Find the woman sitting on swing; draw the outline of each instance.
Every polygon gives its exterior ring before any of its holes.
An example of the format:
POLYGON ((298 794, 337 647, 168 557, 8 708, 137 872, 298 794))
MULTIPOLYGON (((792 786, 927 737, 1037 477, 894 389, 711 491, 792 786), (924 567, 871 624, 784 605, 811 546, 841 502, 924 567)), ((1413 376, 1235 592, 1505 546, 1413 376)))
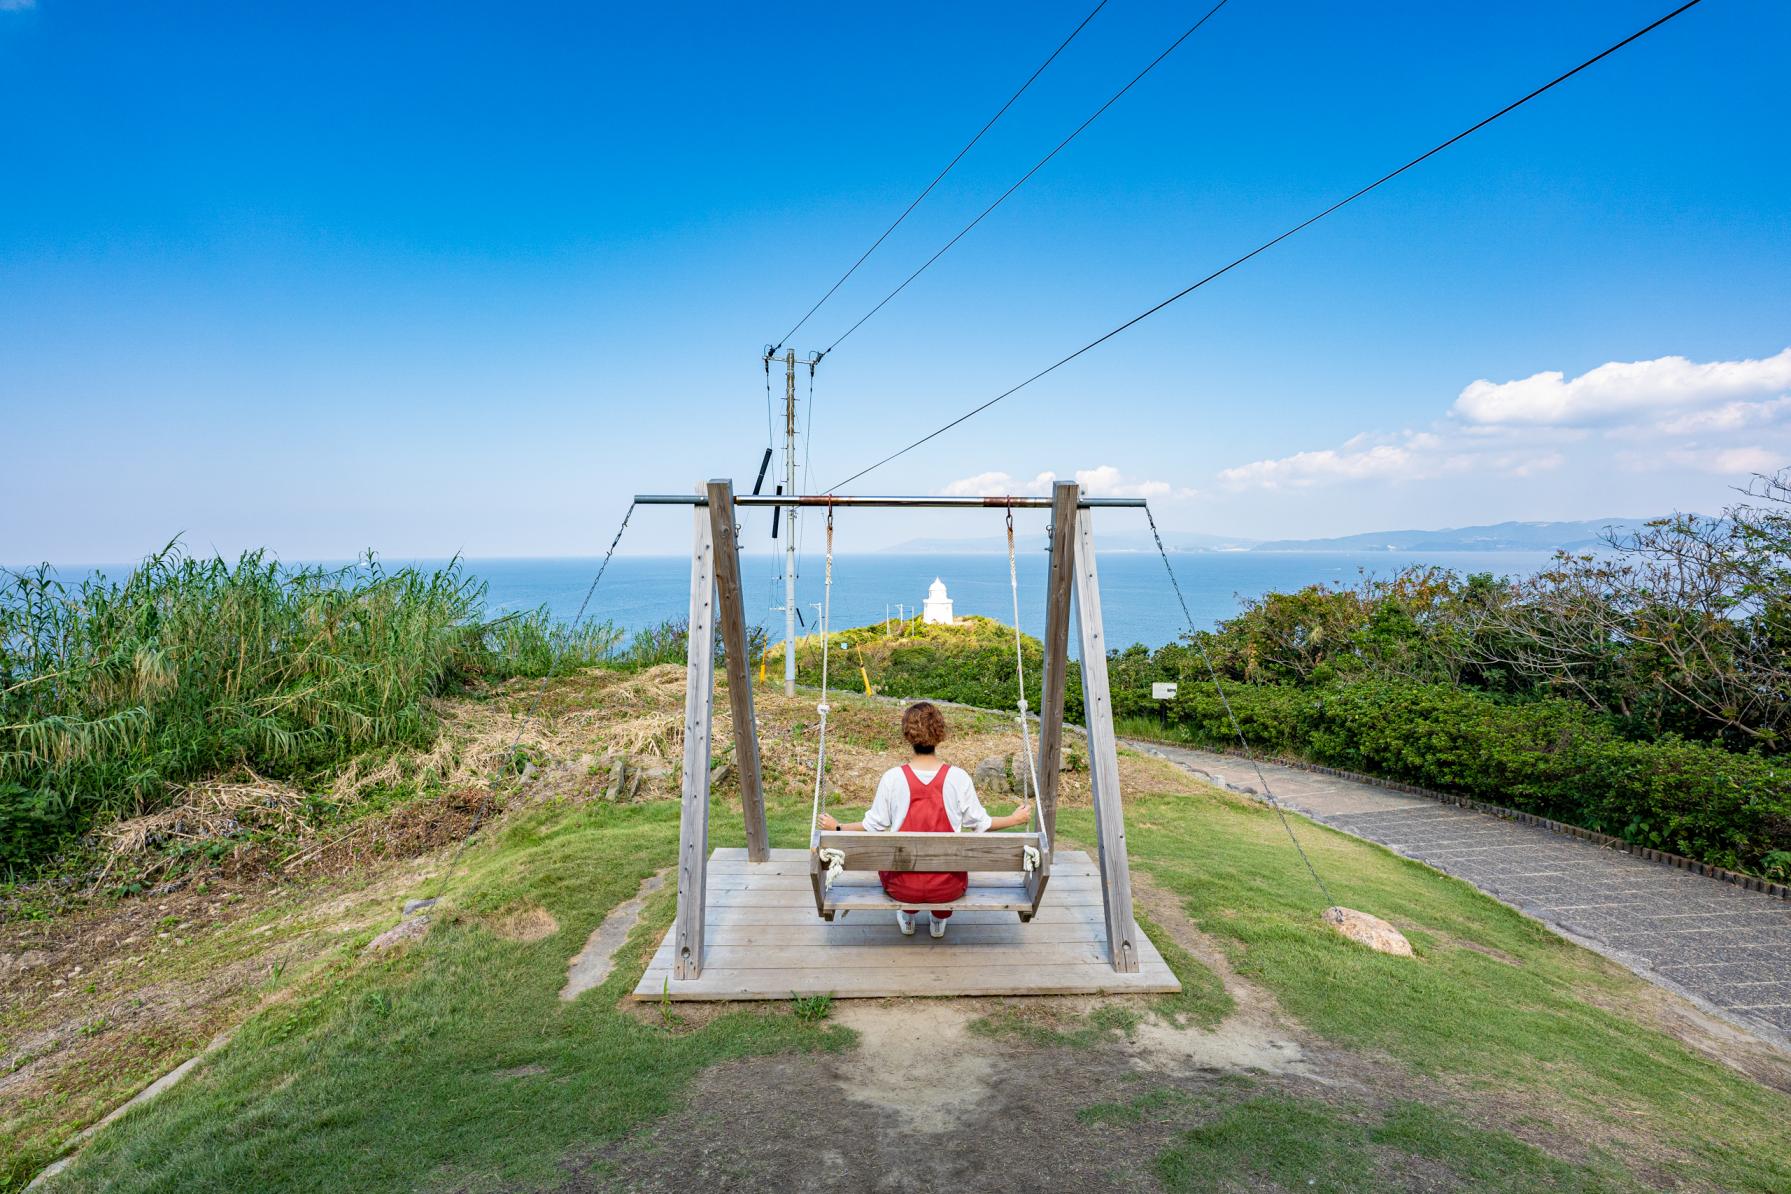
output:
MULTIPOLYGON (((1031 806, 1023 801, 1010 815, 992 818, 981 804, 970 776, 962 770, 937 761, 934 753, 947 734, 944 717, 936 706, 923 700, 907 707, 902 718, 903 738, 913 747, 914 761, 886 772, 880 781, 871 808, 861 822, 843 825, 825 812, 820 817, 821 829, 875 832, 980 832, 1005 829, 1028 822, 1031 806)), ((885 871, 878 873, 884 890, 895 900, 920 904, 951 902, 963 897, 969 880, 966 872, 907 872, 885 871)), ((897 911, 897 923, 902 935, 913 935, 918 909, 902 909, 897 911)), ((930 911, 930 936, 944 937, 950 910, 930 911)))

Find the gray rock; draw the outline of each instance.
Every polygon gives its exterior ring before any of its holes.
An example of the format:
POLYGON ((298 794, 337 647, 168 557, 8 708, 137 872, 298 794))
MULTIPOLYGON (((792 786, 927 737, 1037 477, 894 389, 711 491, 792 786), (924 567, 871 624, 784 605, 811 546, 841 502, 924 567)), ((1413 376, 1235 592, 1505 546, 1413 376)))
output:
POLYGON ((991 798, 1012 795, 1013 789, 1008 770, 1008 760, 1003 756, 990 756, 978 762, 972 772, 972 778, 979 795, 985 802, 991 798))
POLYGON ((375 937, 365 948, 365 952, 381 952, 415 939, 419 939, 427 933, 430 921, 428 915, 421 915, 402 920, 396 925, 375 937))
POLYGON ((406 901, 402 908, 402 916, 409 917, 418 912, 432 907, 438 902, 438 898, 434 898, 414 899, 406 901))
POLYGON ((610 780, 603 797, 606 801, 615 802, 622 796, 627 770, 626 755, 615 755, 611 764, 610 780))

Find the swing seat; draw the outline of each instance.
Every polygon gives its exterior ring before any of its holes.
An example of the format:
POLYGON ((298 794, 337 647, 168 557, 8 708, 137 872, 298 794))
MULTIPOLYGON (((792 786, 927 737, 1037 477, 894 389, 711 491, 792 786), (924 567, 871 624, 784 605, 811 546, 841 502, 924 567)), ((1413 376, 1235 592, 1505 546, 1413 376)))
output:
POLYGON ((915 907, 928 910, 979 910, 1016 912, 1026 922, 1036 913, 1049 876, 1050 850, 1044 834, 1033 832, 957 833, 817 831, 810 853, 810 867, 818 914, 828 921, 847 911, 915 907), (936 903, 897 903, 882 889, 877 871, 971 872, 970 885, 958 900, 936 903), (828 867, 822 857, 836 851, 844 857, 843 870, 828 882, 828 867), (1026 865, 1029 849, 1037 862, 1029 872, 1026 865))

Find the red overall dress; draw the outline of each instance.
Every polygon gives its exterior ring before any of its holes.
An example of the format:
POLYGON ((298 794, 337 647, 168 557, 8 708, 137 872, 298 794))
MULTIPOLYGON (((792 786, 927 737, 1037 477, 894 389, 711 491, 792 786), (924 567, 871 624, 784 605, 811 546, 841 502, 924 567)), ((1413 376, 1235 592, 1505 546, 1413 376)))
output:
MULTIPOLYGON (((954 901, 962 897, 967 889, 968 877, 967 872, 926 872, 882 871, 879 876, 883 889, 895 900, 920 904, 954 901)), ((954 831, 944 804, 943 789, 949 766, 942 764, 930 782, 922 784, 910 766, 904 765, 902 771, 908 784, 910 801, 905 817, 896 830, 906 832, 934 832, 949 833, 954 831)), ((935 914, 942 917, 950 916, 949 910, 935 914)))

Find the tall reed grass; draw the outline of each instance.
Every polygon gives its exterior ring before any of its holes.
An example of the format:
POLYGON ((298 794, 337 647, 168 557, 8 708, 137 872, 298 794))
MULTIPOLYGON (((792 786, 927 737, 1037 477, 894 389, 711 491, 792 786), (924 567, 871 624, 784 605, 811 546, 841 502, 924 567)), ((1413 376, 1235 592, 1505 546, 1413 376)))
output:
POLYGON ((68 587, 48 567, 0 574, 0 871, 17 875, 101 819, 153 809, 173 785, 239 767, 301 782, 328 772, 367 747, 426 743, 437 728, 428 699, 471 682, 553 674, 614 659, 622 636, 608 623, 567 627, 540 610, 489 621, 483 615, 485 588, 456 561, 438 570, 386 569, 371 555, 345 568, 287 567, 260 551, 234 561, 190 558, 172 544, 117 582, 99 576, 68 587))

